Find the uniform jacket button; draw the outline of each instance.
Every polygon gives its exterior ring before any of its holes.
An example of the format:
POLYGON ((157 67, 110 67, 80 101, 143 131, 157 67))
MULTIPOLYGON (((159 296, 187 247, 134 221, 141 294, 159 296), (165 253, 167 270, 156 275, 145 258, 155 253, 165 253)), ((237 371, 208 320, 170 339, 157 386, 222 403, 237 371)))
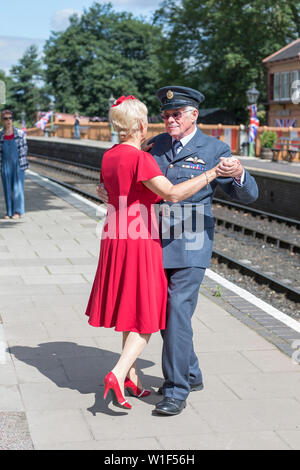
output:
POLYGON ((175 165, 171 164, 170 163, 169 168, 173 168, 173 166, 175 165))

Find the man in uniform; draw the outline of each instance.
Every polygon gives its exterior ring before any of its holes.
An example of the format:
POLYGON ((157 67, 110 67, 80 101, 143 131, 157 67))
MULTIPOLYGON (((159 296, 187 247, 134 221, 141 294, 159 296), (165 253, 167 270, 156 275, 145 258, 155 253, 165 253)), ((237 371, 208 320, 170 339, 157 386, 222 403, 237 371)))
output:
MULTIPOLYGON (((156 94, 161 103, 162 118, 165 124, 166 132, 155 137, 144 150, 150 151, 164 174, 174 185, 200 174, 222 162, 218 171, 219 177, 192 197, 177 204, 174 211, 171 203, 163 203, 160 216, 164 266, 168 277, 167 327, 162 333, 163 339, 162 368, 165 382, 159 391, 164 397, 156 406, 157 413, 168 415, 177 415, 186 407, 186 399, 191 391, 201 390, 203 386, 202 375, 193 345, 192 316, 196 307, 199 289, 205 273, 205 269, 209 266, 212 250, 214 231, 214 221, 211 208, 213 195, 218 184, 227 195, 244 203, 251 203, 258 198, 258 190, 254 178, 239 164, 227 159, 232 155, 229 146, 216 138, 208 136, 201 132, 197 126, 198 107, 205 97, 199 92, 190 88, 175 86, 168 86, 159 89, 156 94), (173 235, 178 226, 186 225, 187 219, 194 219, 189 224, 190 229, 183 228, 182 234, 173 235), (191 229, 197 218, 197 212, 201 215, 199 224, 200 234, 191 229), (186 212, 187 207, 192 209, 186 212)), ((100 190, 99 196, 103 196, 100 190)))

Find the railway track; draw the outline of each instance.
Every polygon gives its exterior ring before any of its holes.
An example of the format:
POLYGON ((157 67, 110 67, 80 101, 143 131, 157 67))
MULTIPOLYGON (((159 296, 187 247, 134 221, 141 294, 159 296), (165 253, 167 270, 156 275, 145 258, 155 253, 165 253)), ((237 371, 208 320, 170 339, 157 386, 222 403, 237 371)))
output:
POLYGON ((223 199, 218 198, 214 198, 214 202, 219 204, 240 210, 258 217, 264 218, 272 221, 273 220, 286 224, 290 226, 293 226, 300 230, 300 221, 295 219, 288 218, 267 212, 256 209, 249 206, 243 205, 232 201, 228 201, 223 199))
MULTIPOLYGON (((216 248, 213 252, 213 258, 221 264, 226 264, 230 269, 233 268, 241 273, 251 277, 259 284, 267 286, 274 291, 279 293, 283 293, 285 297, 293 302, 300 303, 300 290, 297 289, 263 272, 227 255, 216 248)), ((300 253, 300 243, 296 242, 286 237, 278 236, 271 233, 254 228, 236 221, 230 220, 230 218, 214 214, 216 223, 216 232, 220 226, 234 232, 263 240, 264 243, 269 243, 279 249, 285 248, 294 254, 300 253)), ((99 181, 99 170, 87 165, 75 165, 60 159, 56 159, 55 163, 38 159, 34 156, 30 159, 32 163, 49 170, 64 173, 84 179, 93 184, 99 181)), ((294 228, 297 232, 300 228, 300 222, 260 211, 230 201, 226 201, 219 199, 213 201, 219 205, 228 207, 248 213, 254 213, 256 217, 262 218, 278 222, 294 228)), ((44 173, 47 178, 97 203, 103 203, 99 197, 90 192, 76 186, 71 182, 66 182, 44 173)))
MULTIPOLYGON (((219 198, 214 198, 213 203, 220 206, 238 210, 251 215, 255 216, 255 218, 266 219, 269 221, 275 221, 290 227, 294 227, 299 233, 299 241, 292 235, 285 236, 280 229, 280 235, 275 235, 269 231, 257 229, 257 224, 247 224, 244 219, 242 224, 240 221, 235 220, 231 217, 224 217, 224 214, 219 214, 214 210, 214 216, 217 227, 222 226, 228 229, 256 238, 261 239, 266 243, 274 245, 278 248, 283 248, 296 253, 300 253, 300 221, 280 216, 262 211, 231 201, 224 200, 219 198)), ((99 169, 83 164, 72 164, 65 160, 56 158, 49 160, 46 157, 38 155, 32 155, 31 162, 45 168, 51 169, 97 183, 99 180, 99 169), (82 171, 77 171, 79 167, 82 171)))

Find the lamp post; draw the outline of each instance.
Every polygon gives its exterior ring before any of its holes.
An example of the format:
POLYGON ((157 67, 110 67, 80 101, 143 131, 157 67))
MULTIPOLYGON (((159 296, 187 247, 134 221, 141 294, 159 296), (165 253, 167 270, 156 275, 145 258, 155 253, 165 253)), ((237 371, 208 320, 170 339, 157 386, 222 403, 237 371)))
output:
POLYGON ((249 138, 249 156, 255 156, 255 144, 256 126, 257 128, 259 123, 256 116, 257 106, 257 101, 260 93, 259 92, 255 87, 255 83, 253 83, 251 88, 246 92, 247 99, 250 111, 250 115, 249 138))
MULTIPOLYGON (((112 125, 113 124, 110 124, 111 134, 111 142, 112 144, 116 144, 119 143, 118 135, 116 131, 114 129, 112 125)), ((114 103, 115 101, 115 99, 112 94, 111 95, 108 101, 108 111, 110 111, 110 109, 114 103)))
POLYGON ((41 106, 39 102, 37 104, 37 112, 36 121, 39 121, 40 117, 41 106))
POLYGON ((22 110, 21 115, 22 127, 22 131, 26 133, 26 123, 25 121, 26 115, 24 110, 22 110))
POLYGON ((52 112, 51 115, 51 132, 53 136, 54 125, 53 127, 53 124, 54 120, 53 116, 53 112, 55 105, 54 101, 52 99, 49 105, 50 111, 52 112))

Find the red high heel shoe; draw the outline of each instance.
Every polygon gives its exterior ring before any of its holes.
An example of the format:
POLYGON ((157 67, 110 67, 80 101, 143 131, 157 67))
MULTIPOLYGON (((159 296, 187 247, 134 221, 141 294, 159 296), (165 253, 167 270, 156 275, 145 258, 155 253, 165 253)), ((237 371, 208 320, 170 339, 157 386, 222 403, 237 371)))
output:
POLYGON ((117 379, 113 373, 114 372, 109 372, 106 376, 104 380, 105 385, 104 398, 104 400, 107 396, 107 392, 111 391, 113 402, 116 405, 127 409, 131 409, 132 407, 124 397, 121 392, 119 384, 117 379))
POLYGON ((130 394, 134 396, 139 398, 143 398, 149 395, 150 395, 151 391, 150 390, 142 389, 144 390, 141 389, 133 382, 127 377, 126 378, 124 384, 125 389, 128 389, 130 394))

